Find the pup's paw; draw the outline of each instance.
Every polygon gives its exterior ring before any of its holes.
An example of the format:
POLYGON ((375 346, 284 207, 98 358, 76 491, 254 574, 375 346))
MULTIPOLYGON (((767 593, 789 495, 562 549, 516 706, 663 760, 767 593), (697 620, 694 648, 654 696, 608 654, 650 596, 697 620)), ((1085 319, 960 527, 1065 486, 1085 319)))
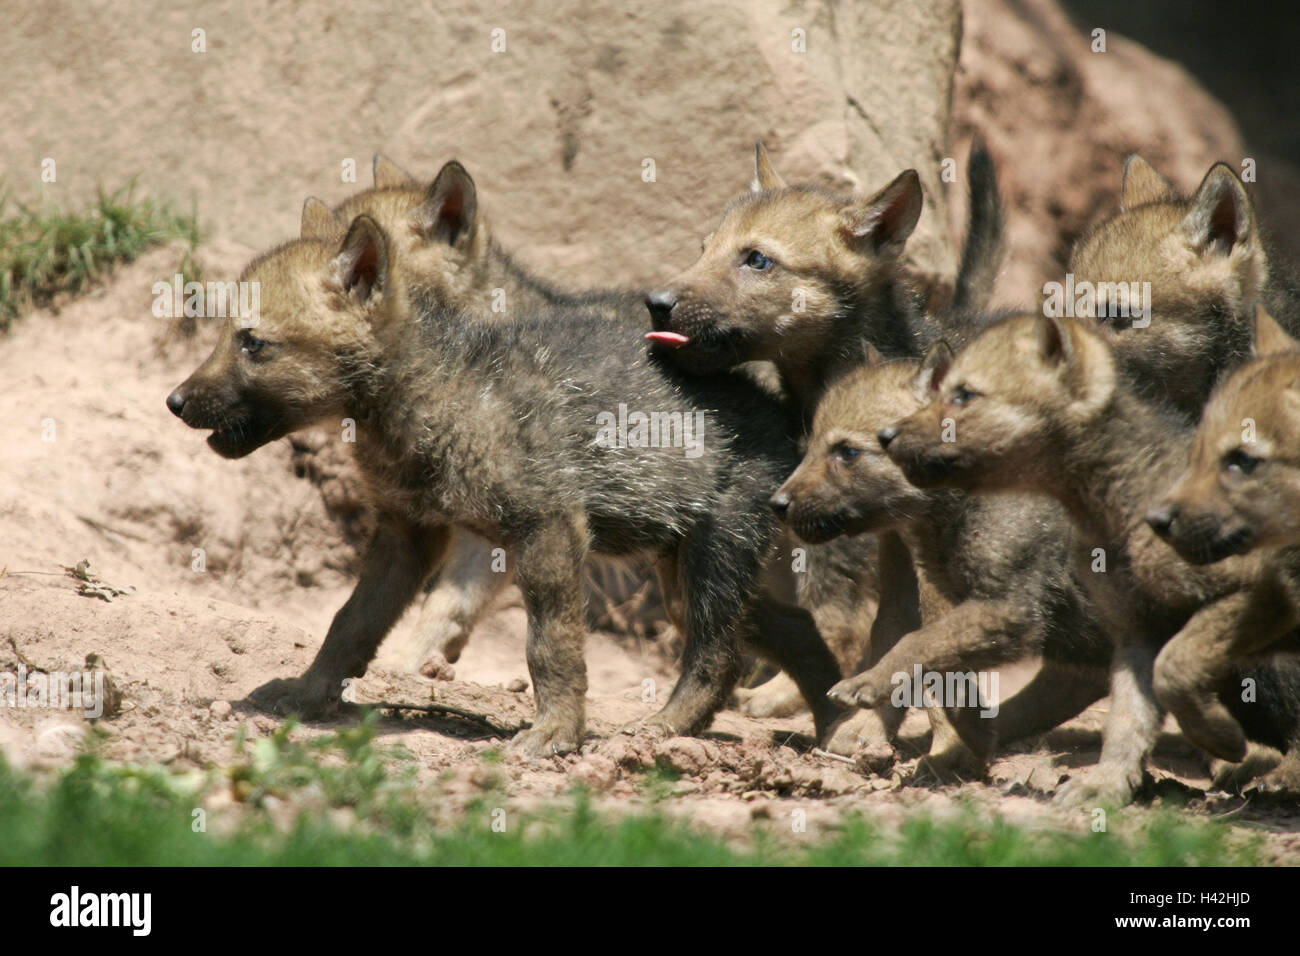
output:
POLYGON ((337 713, 341 702, 341 686, 337 688, 326 682, 304 676, 296 678, 272 680, 251 692, 247 699, 254 706, 267 713, 282 716, 296 716, 305 720, 318 720, 327 718, 337 713))
POLYGON ((1060 806, 1069 809, 1083 809, 1099 807, 1116 808, 1125 806, 1132 802, 1143 780, 1142 771, 1134 772, 1120 766, 1099 764, 1085 777, 1071 779, 1059 789, 1053 800, 1060 806))
POLYGON ((554 757, 577 751, 580 747, 582 736, 581 730, 568 723, 560 721, 540 721, 536 726, 519 731, 507 746, 510 751, 532 758, 554 757))
POLYGON ((739 688, 735 691, 738 700, 740 712, 748 716, 758 718, 778 718, 791 716, 805 709, 805 702, 795 682, 785 673, 781 672, 758 688, 750 689, 739 688))
POLYGON ((829 752, 844 756, 854 756, 858 751, 877 744, 887 745, 891 736, 884 722, 874 709, 853 710, 833 727, 823 746, 829 752))
POLYGON ((873 671, 869 671, 841 681, 831 687, 827 694, 831 699, 843 705, 852 707, 873 708, 887 701, 890 695, 891 686, 887 683, 883 685, 875 679, 873 671))
POLYGON ((631 722, 620 728, 622 734, 642 737, 652 740, 662 740, 685 734, 677 726, 670 716, 661 711, 653 715, 631 722))
POLYGON ((1293 750, 1287 753, 1276 767, 1260 778, 1247 792, 1256 793, 1287 802, 1300 801, 1300 756, 1293 750))
POLYGON ((933 751, 918 759, 916 767, 917 782, 935 782, 941 785, 956 785, 964 782, 984 779, 987 773, 987 766, 969 748, 960 743, 956 743, 938 751, 933 751))
POLYGON ((1216 757, 1208 757, 1208 772, 1211 779, 1210 788, 1240 795, 1256 781, 1279 766, 1285 758, 1274 749, 1261 744, 1251 743, 1244 759, 1240 762, 1225 761, 1216 757))

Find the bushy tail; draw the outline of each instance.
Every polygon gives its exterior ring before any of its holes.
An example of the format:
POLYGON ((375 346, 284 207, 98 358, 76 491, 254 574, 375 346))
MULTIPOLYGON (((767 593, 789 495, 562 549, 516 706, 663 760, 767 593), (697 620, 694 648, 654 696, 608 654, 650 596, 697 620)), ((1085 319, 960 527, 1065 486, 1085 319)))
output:
POLYGON ((968 230, 951 306, 953 313, 964 313, 982 310, 987 307, 1002 260, 1004 251, 1004 216, 997 181, 995 164, 981 137, 975 134, 967 168, 968 181, 970 185, 970 206, 968 230))

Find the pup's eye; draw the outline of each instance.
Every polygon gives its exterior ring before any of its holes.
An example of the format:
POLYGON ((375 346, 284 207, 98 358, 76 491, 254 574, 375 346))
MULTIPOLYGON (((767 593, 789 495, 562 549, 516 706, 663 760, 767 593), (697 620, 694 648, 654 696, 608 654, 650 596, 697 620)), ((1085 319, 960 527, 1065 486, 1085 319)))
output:
POLYGON ((749 254, 744 261, 745 266, 756 271, 767 271, 771 269, 774 264, 773 260, 757 250, 751 250, 749 254))
POLYGON ((238 342, 241 352, 247 355, 254 355, 261 351, 267 344, 264 340, 258 338, 246 330, 239 333, 238 342))
POLYGON ((1240 449, 1236 449, 1224 456, 1222 464, 1223 470, 1234 474, 1247 475, 1251 474, 1263 459, 1248 454, 1240 449))
POLYGON ((836 459, 845 464, 851 464, 857 460, 861 454, 861 449, 842 442, 832 448, 831 453, 836 459))
POLYGON ((971 389, 964 384, 960 384, 953 387, 950 393, 950 401, 955 405, 964 407, 981 394, 971 389))

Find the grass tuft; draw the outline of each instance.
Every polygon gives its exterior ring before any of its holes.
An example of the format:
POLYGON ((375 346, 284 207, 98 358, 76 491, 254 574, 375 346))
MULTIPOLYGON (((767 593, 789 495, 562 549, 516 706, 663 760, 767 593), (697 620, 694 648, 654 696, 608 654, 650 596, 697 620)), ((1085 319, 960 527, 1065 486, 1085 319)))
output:
POLYGON ((519 811, 505 791, 491 790, 453 814, 440 813, 438 794, 418 784, 409 752, 375 748, 376 717, 370 716, 358 726, 303 741, 287 725, 270 736, 242 742, 233 766, 178 774, 161 767, 115 766, 91 751, 63 772, 38 778, 0 764, 0 865, 314 865, 905 866, 1111 866, 1252 865, 1261 861, 1260 841, 1217 823, 1187 820, 1172 812, 1113 815, 1110 834, 1024 828, 973 806, 951 816, 912 815, 898 827, 885 828, 861 812, 848 811, 836 826, 782 836, 777 829, 757 827, 742 841, 675 820, 657 808, 631 815, 599 811, 580 787, 565 802, 539 810, 519 811))
POLYGON ((8 194, 0 195, 0 331, 8 331, 14 319, 30 308, 49 304, 60 294, 75 294, 109 274, 118 265, 130 262, 148 248, 176 239, 188 243, 179 271, 191 276, 197 269, 192 255, 202 236, 195 213, 180 214, 170 205, 135 197, 134 180, 112 192, 99 191, 93 204, 84 211, 58 211, 17 203, 8 194))

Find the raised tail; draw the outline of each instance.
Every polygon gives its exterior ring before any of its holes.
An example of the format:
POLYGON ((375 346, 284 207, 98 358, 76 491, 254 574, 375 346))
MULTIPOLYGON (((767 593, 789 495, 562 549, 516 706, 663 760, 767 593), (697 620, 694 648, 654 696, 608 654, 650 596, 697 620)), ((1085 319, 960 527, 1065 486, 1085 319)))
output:
POLYGON ((956 314, 980 311, 987 308, 1004 253, 1004 217, 994 161, 980 136, 976 134, 973 140, 967 170, 970 193, 969 225, 950 310, 956 314))

